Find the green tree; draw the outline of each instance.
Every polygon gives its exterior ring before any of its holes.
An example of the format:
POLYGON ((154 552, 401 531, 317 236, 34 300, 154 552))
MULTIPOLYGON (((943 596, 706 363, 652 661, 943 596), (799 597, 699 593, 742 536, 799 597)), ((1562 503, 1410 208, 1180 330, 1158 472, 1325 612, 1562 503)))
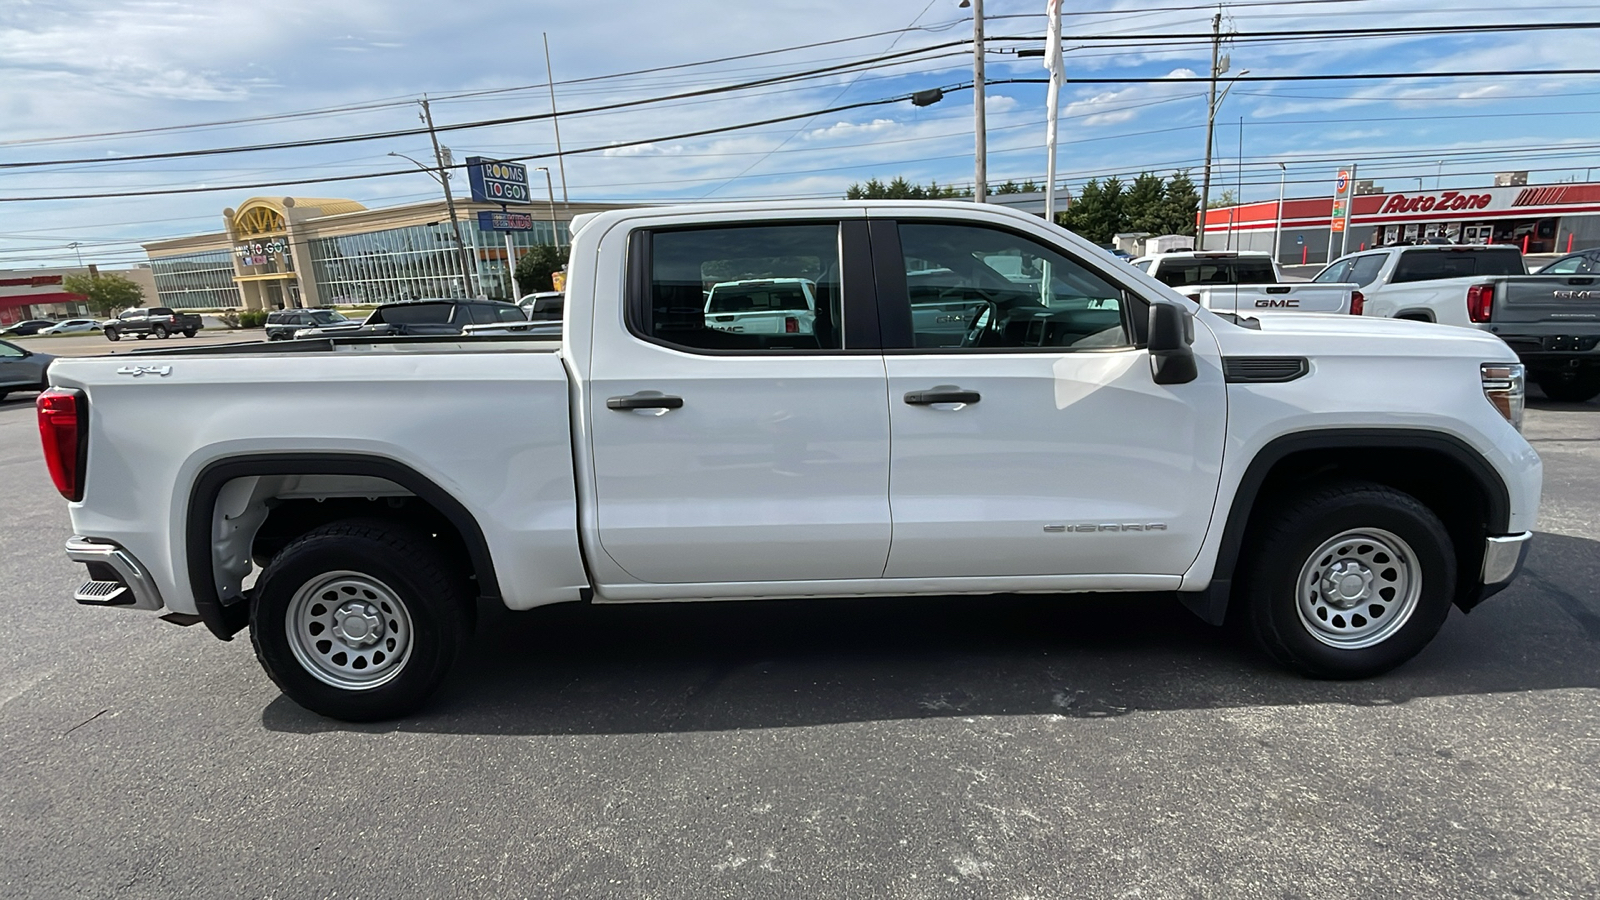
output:
POLYGON ((1154 234, 1174 234, 1194 236, 1199 202, 1199 193, 1187 170, 1180 170, 1173 173, 1166 185, 1164 201, 1158 227, 1147 229, 1154 234))
POLYGON ((1149 172, 1142 172, 1133 182, 1125 196, 1123 205, 1128 231, 1164 234, 1169 232, 1161 231, 1166 193, 1166 183, 1162 178, 1149 172))
POLYGON ((516 267, 516 277, 521 290, 528 293, 553 290, 552 274, 564 268, 568 260, 568 249, 542 244, 533 248, 518 259, 516 267))
POLYGON ((114 315, 122 310, 139 306, 145 297, 143 287, 126 277, 112 273, 90 275, 76 274, 66 276, 63 281, 63 287, 66 292, 86 296, 91 309, 96 315, 107 317, 114 315))
POLYGON ((1209 202, 1208 207, 1212 209, 1237 205, 1237 197, 1233 189, 1228 189, 1223 191, 1221 195, 1209 202))
POLYGON ((964 191, 949 187, 941 187, 935 180, 924 186, 910 182, 902 176, 898 176, 886 185, 875 178, 870 178, 865 184, 852 183, 847 190, 846 199, 855 200, 904 199, 924 200, 957 198, 971 195, 970 189, 964 191))
POLYGON ((1109 244, 1116 233, 1126 230, 1124 206, 1126 191, 1121 180, 1114 176, 1103 182, 1093 179, 1086 183, 1061 216, 1059 224, 1098 244, 1109 244))

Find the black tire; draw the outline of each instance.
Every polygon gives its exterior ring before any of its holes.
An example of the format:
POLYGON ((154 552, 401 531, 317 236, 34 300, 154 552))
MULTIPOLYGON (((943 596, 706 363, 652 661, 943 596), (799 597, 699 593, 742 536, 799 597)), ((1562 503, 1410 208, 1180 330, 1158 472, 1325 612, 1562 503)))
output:
POLYGON ((259 662, 286 696, 308 710, 344 721, 371 721, 400 717, 420 707, 438 686, 470 636, 477 609, 467 580, 428 538, 401 526, 378 520, 349 520, 318 527, 293 541, 274 557, 259 579, 251 611, 251 637, 259 662))
POLYGON ((110 341, 115 342, 119 340, 121 336, 117 329, 111 328, 105 328, 104 333, 105 337, 110 341))
POLYGON ((183 332, 184 336, 188 338, 192 338, 196 336, 197 332, 197 329, 185 329, 183 332))
POLYGON ((1381 674, 1411 659, 1431 641, 1449 613, 1456 582, 1456 555, 1448 533, 1436 514, 1412 496, 1385 486, 1363 482, 1338 482, 1310 488, 1265 511, 1247 535, 1248 556, 1242 563, 1246 624, 1257 645, 1280 664, 1313 677, 1340 679, 1362 678, 1381 674))
POLYGON ((159 339, 165 339, 169 337, 169 332, 164 326, 158 325, 152 328, 152 334, 159 339))
POLYGON ((1581 403, 1600 395, 1600 367, 1575 370, 1565 370, 1558 372, 1544 373, 1537 376, 1537 382, 1548 398, 1555 401, 1581 403))

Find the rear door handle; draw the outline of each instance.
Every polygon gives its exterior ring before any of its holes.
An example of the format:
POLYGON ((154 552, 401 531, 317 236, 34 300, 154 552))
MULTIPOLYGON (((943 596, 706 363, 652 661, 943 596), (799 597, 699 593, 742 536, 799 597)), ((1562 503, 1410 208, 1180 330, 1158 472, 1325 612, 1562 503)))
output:
POLYGON ((981 397, 979 392, 959 389, 952 387, 941 386, 931 389, 907 392, 904 396, 904 402, 910 405, 927 405, 943 403, 949 403, 972 404, 980 401, 981 397))
POLYGON ((655 392, 639 392, 626 396, 615 396, 607 399, 606 404, 608 409, 624 411, 632 410, 651 409, 671 410, 681 408, 685 402, 681 397, 666 395, 655 392))

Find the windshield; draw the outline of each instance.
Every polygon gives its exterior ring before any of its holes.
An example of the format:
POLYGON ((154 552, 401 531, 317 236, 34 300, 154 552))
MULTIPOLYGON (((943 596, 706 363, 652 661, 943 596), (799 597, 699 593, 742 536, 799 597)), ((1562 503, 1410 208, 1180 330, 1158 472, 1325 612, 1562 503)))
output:
POLYGON ((312 324, 317 325, 325 325, 350 321, 340 313, 329 311, 318 311, 312 313, 310 319, 312 324))
POLYGON ((804 311, 810 309, 801 281, 781 284, 770 284, 714 286, 707 304, 707 312, 716 313, 779 311, 804 311))

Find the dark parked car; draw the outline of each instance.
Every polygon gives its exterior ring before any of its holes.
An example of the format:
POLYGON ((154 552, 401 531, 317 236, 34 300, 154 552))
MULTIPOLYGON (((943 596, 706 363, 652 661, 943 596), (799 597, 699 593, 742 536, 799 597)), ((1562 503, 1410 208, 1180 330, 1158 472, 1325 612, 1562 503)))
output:
POLYGON ((55 356, 31 351, 5 341, 0 341, 0 401, 9 393, 15 391, 38 391, 47 388, 45 373, 55 356))
POLYGON ((382 305, 374 310, 361 326, 336 325, 301 329, 295 336, 308 337, 395 335, 461 335, 467 325, 490 326, 509 323, 528 323, 521 308, 506 302, 470 299, 424 299, 382 305))
POLYGON ((173 334, 180 333, 187 337, 193 337, 202 327, 201 316, 190 313, 180 313, 166 307, 152 307, 126 310, 104 324, 104 334, 110 341, 118 341, 123 334, 131 334, 141 339, 153 335, 159 338, 166 338, 173 334))
POLYGON ((293 339, 296 331, 305 328, 333 326, 352 324, 351 320, 334 310, 320 309, 284 309, 270 312, 265 324, 266 340, 272 341, 293 339))
POLYGON ((1577 275, 1600 274, 1600 249, 1593 249, 1567 255, 1551 262, 1540 269, 1534 274, 1573 274, 1577 275))
POLYGON ((25 336, 34 335, 46 328, 51 327, 58 323, 47 320, 27 320, 0 330, 0 334, 8 336, 25 336))

